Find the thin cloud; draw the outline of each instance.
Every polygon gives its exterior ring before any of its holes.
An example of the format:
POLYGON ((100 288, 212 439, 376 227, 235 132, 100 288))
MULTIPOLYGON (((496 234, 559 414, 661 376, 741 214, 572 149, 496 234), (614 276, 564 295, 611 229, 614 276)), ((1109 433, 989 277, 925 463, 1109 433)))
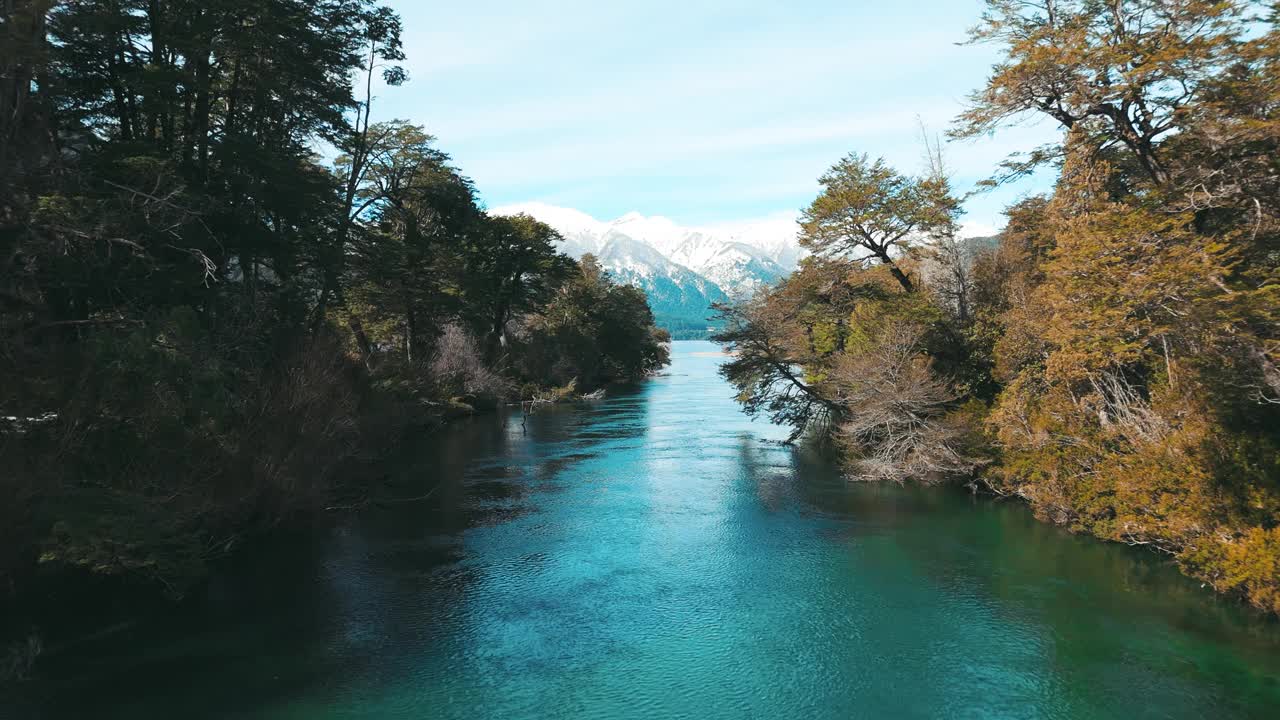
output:
MULTIPOLYGON (((431 9, 403 0, 411 84, 382 90, 374 113, 424 123, 494 205, 539 199, 605 216, 636 208, 691 224, 726 222, 792 211, 807 204, 817 189, 816 178, 838 158, 854 150, 884 157, 905 172, 919 171, 922 160, 917 120, 942 133, 963 106, 963 96, 982 82, 995 56, 990 48, 956 46, 981 10, 981 0, 923 0, 908 7, 826 2, 804 4, 658 0, 642 6, 581 1, 466 4, 431 9)), ((1052 135, 1052 128, 1030 128, 949 148, 949 160, 962 192, 989 175, 1009 152, 1036 146, 1052 135)), ((972 200, 970 221, 998 224, 999 210, 1020 188, 972 200)))

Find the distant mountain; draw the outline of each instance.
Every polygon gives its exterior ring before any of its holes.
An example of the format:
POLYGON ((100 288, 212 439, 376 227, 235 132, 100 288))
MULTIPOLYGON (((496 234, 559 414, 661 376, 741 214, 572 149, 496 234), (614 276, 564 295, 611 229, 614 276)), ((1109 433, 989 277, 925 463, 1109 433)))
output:
MULTIPOLYGON (((652 246, 670 260, 686 267, 718 284, 727 294, 736 299, 747 297, 761 286, 774 283, 794 269, 799 256, 799 248, 796 242, 794 223, 769 227, 769 236, 742 237, 731 231, 680 227, 665 217, 648 217, 632 212, 606 225, 609 230, 624 233, 652 246)), ((743 230, 755 229, 744 225, 743 230)))
POLYGON ((617 280, 641 287, 647 293, 659 324, 684 337, 705 336, 711 314, 710 303, 747 298, 759 288, 776 283, 792 271, 802 254, 796 242, 794 220, 779 218, 727 228, 705 229, 683 227, 664 217, 649 217, 633 212, 606 223, 579 211, 540 203, 527 203, 494 209, 495 214, 527 214, 555 228, 565 238, 560 250, 576 258, 591 252, 617 280))
POLYGON ((616 280, 637 286, 645 291, 659 325, 682 335, 700 336, 705 334, 712 316, 711 303, 727 302, 730 298, 717 284, 683 266, 670 261, 650 246, 617 232, 609 232, 603 245, 596 254, 600 262, 616 280))
POLYGON ((1001 241, 1001 235, 991 235, 989 236, 976 236, 964 238, 963 241, 967 256, 971 259, 984 252, 992 251, 999 248, 1001 241))
POLYGON ((695 232, 688 235, 670 256, 673 261, 693 269, 700 274, 715 282, 735 299, 748 297, 761 287, 774 284, 790 272, 762 250, 740 242, 729 241, 695 232))

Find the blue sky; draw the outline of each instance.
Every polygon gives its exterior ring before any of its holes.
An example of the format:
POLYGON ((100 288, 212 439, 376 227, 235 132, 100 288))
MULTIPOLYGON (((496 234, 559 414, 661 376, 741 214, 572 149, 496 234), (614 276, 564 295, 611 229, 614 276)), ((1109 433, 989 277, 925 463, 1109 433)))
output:
MULTIPOLYGON (((739 222, 797 212, 817 194, 817 176, 850 150, 883 156, 904 171, 919 171, 923 156, 917 117, 934 133, 942 133, 997 57, 993 48, 957 45, 981 12, 980 0, 913 0, 909 2, 654 0, 647 2, 431 2, 391 0, 404 19, 410 83, 378 91, 374 119, 400 118, 424 125, 475 182, 489 207, 533 200, 575 208, 605 220, 633 210, 694 226, 739 222)), ((962 190, 988 175, 1007 153, 1033 147, 1057 133, 1048 123, 1030 123, 979 141, 948 144, 947 160, 962 190)), ((975 229, 1000 225, 1000 210, 1021 195, 1046 187, 1044 177, 970 200, 966 219, 975 229)))

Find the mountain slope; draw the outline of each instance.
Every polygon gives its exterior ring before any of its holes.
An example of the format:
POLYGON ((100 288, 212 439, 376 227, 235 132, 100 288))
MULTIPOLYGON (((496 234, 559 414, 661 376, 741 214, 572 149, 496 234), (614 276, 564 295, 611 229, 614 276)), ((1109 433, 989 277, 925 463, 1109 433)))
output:
POLYGON ((748 297, 761 287, 774 284, 788 274, 787 270, 760 250, 740 242, 726 241, 695 232, 686 236, 681 244, 670 257, 674 261, 692 269, 718 284, 736 300, 748 297))
POLYGON ((565 238, 559 249, 576 258, 588 253, 596 255, 603 267, 621 281, 639 286, 647 292, 659 324, 684 336, 705 335, 711 303, 745 299, 760 288, 777 282, 793 270, 801 252, 795 240, 795 222, 784 218, 772 218, 758 224, 746 223, 725 229, 700 229, 680 226, 668 218, 629 213, 609 222, 601 221, 579 211, 536 202, 496 208, 495 214, 527 214, 555 228, 565 238))
POLYGON ((714 303, 728 301, 729 297, 717 284, 680 265, 670 261, 652 247, 617 231, 610 231, 596 256, 603 267, 618 281, 634 285, 645 291, 658 324, 677 334, 704 334, 713 313, 710 306, 714 303))

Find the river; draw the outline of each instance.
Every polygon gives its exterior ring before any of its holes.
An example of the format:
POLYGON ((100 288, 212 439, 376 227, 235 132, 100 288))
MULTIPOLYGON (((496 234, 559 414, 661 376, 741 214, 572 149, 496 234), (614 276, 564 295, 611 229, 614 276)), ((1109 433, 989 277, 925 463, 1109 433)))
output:
POLYGON ((347 718, 965 718, 1280 718, 1280 628, 1229 600, 1217 598, 1154 554, 1077 537, 1035 521, 1024 507, 949 490, 845 483, 823 458, 781 444, 785 431, 744 417, 715 369, 723 359, 711 343, 676 342, 668 373, 593 403, 540 410, 523 424, 519 415, 479 417, 407 447, 381 503, 345 516, 334 529, 278 539, 230 564, 196 601, 52 656, 45 671, 60 679, 36 685, 35 716, 44 718, 347 718))

